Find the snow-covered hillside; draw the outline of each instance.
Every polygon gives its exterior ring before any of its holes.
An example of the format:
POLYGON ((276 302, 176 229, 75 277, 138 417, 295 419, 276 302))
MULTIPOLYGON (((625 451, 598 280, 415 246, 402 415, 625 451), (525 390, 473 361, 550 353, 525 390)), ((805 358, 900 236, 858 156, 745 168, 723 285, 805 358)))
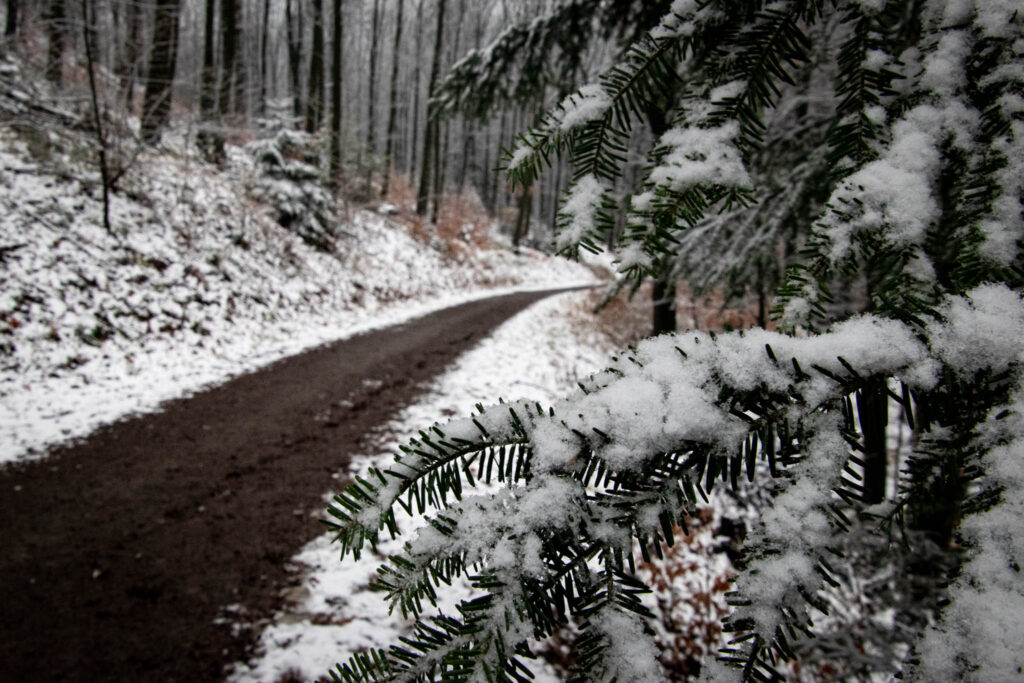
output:
POLYGON ((306 348, 466 300, 514 288, 548 288, 594 281, 592 272, 581 266, 526 250, 517 254, 458 238, 415 239, 402 221, 368 210, 340 213, 341 231, 331 253, 315 248, 275 220, 276 209, 257 199, 260 168, 242 148, 229 147, 229 163, 224 171, 202 162, 180 143, 142 153, 122 180, 111 206, 112 234, 103 230, 100 181, 83 141, 65 133, 33 131, 30 135, 11 126, 0 131, 0 462, 38 456, 56 442, 82 436, 101 424, 141 411, 306 348))

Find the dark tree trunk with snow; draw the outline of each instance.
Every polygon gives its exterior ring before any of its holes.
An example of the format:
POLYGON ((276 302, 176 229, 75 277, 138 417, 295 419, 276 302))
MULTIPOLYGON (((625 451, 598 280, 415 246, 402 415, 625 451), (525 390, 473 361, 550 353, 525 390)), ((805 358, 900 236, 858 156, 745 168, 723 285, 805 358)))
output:
POLYGON ((313 0, 313 18, 312 41, 306 115, 306 132, 313 133, 318 130, 322 121, 322 113, 324 102, 324 54, 323 15, 322 0, 313 0))
POLYGON ((329 183, 335 190, 339 190, 342 184, 341 117, 343 75, 342 65, 343 43, 343 25, 342 0, 334 0, 333 7, 333 24, 332 65, 331 69, 332 87, 330 133, 330 174, 329 183))
MULTIPOLYGON (((421 216, 426 216, 430 199, 431 189, 431 172, 434 161, 433 156, 436 152, 439 120, 428 99, 427 116, 419 189, 417 196, 416 213, 421 216)), ((436 27, 433 56, 430 77, 428 85, 428 98, 433 94, 439 74, 446 0, 439 0, 437 8, 436 27)), ((433 217, 436 223, 436 212, 433 217)), ((435 196, 434 201, 439 201, 435 196)))
POLYGON ((390 184, 390 177, 393 170, 397 115, 397 97, 402 29, 403 10, 404 0, 397 0, 397 13, 392 55, 392 68, 390 84, 389 105, 385 159, 384 166, 384 176, 382 190, 382 196, 387 196, 390 184))
POLYGON ((149 69, 145 86, 141 127, 143 140, 149 143, 157 143, 161 128, 166 124, 170 108, 177 53, 178 23, 180 0, 157 0, 154 18, 154 39, 150 54, 149 69))

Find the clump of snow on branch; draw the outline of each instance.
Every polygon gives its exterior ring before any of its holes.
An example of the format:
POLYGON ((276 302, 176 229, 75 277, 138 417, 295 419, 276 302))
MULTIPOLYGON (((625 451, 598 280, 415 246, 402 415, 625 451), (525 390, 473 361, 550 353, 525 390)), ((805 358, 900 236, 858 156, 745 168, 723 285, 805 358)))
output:
POLYGON ((688 127, 671 129, 662 136, 660 144, 668 150, 660 164, 650 172, 650 179, 655 187, 665 187, 676 192, 693 185, 710 184, 737 187, 747 187, 751 185, 751 180, 743 164, 741 156, 733 141, 739 134, 738 123, 732 122, 722 126, 713 128, 688 127))
POLYGON ((568 96, 562 103, 560 109, 559 126, 562 131, 568 131, 594 120, 602 118, 611 106, 612 100, 601 84, 590 84, 580 88, 578 92, 568 96))
POLYGON ((1024 312, 1019 294, 1002 285, 980 286, 963 297, 952 297, 940 311, 943 320, 929 324, 929 343, 934 353, 948 366, 969 379, 978 371, 987 370, 998 373, 1008 370, 1010 365, 1024 361, 1024 347, 1020 344, 1024 336, 1024 312), (978 330, 987 331, 979 337, 978 330))
POLYGON ((596 217, 600 209, 607 186, 593 174, 586 174, 573 184, 567 195, 559 211, 559 229, 556 236, 556 247, 559 251, 572 248, 584 241, 588 233, 594 229, 596 217))

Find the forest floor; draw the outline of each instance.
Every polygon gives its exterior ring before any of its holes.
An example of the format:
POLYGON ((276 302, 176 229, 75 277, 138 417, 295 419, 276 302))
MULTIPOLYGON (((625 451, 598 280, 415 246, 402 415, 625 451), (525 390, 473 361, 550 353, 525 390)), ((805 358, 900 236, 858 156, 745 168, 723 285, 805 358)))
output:
POLYGON ((279 611, 295 570, 287 560, 322 530, 323 492, 338 485, 336 478, 373 428, 410 403, 434 376, 502 321, 550 292, 507 295, 456 306, 398 326, 356 336, 285 360, 189 398, 166 404, 163 411, 106 426, 78 444, 60 447, 43 460, 27 461, 0 469, 0 533, 8 548, 0 556, 0 657, 3 680, 122 680, 209 681, 223 679, 226 664, 248 658, 255 636, 222 618, 226 605, 244 605, 249 621, 279 611))

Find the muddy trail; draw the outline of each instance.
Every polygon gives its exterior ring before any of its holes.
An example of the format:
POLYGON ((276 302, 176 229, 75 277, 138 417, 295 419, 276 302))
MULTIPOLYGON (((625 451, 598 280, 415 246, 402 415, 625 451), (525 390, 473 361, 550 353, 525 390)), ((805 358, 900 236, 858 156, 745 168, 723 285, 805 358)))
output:
POLYGON ((45 459, 0 470, 0 681, 219 681, 227 664, 245 658, 258 634, 248 629, 236 634, 220 618, 229 604, 243 605, 249 621, 272 615, 290 578, 285 563, 302 545, 324 530, 322 494, 341 485, 331 475, 344 469, 366 435, 409 402, 453 360, 507 318, 552 292, 512 294, 458 306, 394 327, 365 334, 295 356, 195 396, 167 404, 163 412, 127 420, 102 429, 80 443, 57 450, 45 459))

